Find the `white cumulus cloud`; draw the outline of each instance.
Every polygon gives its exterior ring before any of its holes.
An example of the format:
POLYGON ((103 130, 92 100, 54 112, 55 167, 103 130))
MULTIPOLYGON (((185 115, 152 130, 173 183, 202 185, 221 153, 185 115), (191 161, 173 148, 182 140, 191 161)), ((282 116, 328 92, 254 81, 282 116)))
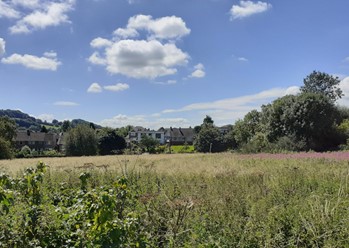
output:
MULTIPOLYGON (((67 13, 72 10, 75 4, 75 0, 64 0, 62 1, 42 1, 38 5, 36 1, 32 1, 26 5, 28 7, 32 6, 35 9, 27 14, 22 18, 18 20, 14 26, 10 27, 10 32, 14 34, 23 33, 29 33, 35 30, 44 29, 50 26, 57 26, 63 23, 70 23, 67 13)), ((20 3, 24 3, 27 1, 17 1, 20 3)))
POLYGON ((127 28, 119 28, 113 33, 122 38, 132 38, 138 36, 138 31, 147 31, 150 37, 160 39, 177 39, 189 34, 192 31, 186 27, 186 23, 180 17, 174 16, 170 16, 162 17, 157 19, 153 19, 151 15, 137 15, 130 18, 126 27, 127 28))
POLYGON ((200 63, 198 64, 193 68, 195 69, 190 76, 191 77, 197 78, 201 78, 205 77, 206 74, 204 70, 204 65, 200 63))
POLYGON ((92 83, 87 90, 88 93, 98 93, 102 92, 102 87, 97 83, 92 83))
POLYGON ((110 91, 118 92, 119 91, 123 91, 128 89, 131 87, 128 84, 124 83, 118 83, 114 85, 112 85, 104 86, 104 89, 110 91))
POLYGON ((4 39, 2 38, 0 38, 0 56, 2 56, 5 52, 5 45, 6 43, 4 39))
POLYGON ((176 66, 185 65, 188 61, 189 55, 177 48, 175 44, 169 43, 163 44, 156 40, 152 40, 148 41, 144 40, 121 40, 116 42, 110 47, 106 48, 105 53, 105 57, 103 57, 97 52, 93 53, 89 59, 90 62, 94 64, 105 65, 107 71, 113 74, 120 74, 135 78, 154 78, 167 75, 175 74, 177 71, 176 66))
POLYGON ((130 18, 125 28, 119 28, 115 30, 111 39, 106 39, 99 37, 92 40, 90 46, 98 50, 93 52, 88 61, 93 64, 105 66, 106 70, 112 74, 120 74, 134 78, 145 78, 152 79, 163 76, 177 74, 177 67, 182 66, 187 64, 189 59, 189 55, 176 46, 175 41, 184 36, 190 33, 190 29, 187 28, 185 23, 181 18, 174 16, 170 16, 154 19, 150 16, 144 15, 137 15, 130 18))
POLYGON ((43 57, 38 57, 33 55, 23 54, 25 55, 16 54, 16 53, 11 55, 11 56, 4 58, 1 59, 1 62, 5 64, 19 64, 31 69, 40 70, 47 70, 56 71, 59 65, 61 65, 61 62, 57 60, 56 55, 54 52, 48 52, 50 53, 45 53, 43 57))
POLYGON ((239 5, 233 5, 230 11, 231 17, 233 19, 242 19, 246 17, 248 17, 252 15, 264 12, 272 8, 272 5, 268 3, 260 1, 257 2, 241 0, 239 5))
POLYGON ((101 48, 111 46, 113 43, 107 39, 106 39, 100 37, 93 39, 90 44, 92 46, 90 47, 97 48, 101 48))

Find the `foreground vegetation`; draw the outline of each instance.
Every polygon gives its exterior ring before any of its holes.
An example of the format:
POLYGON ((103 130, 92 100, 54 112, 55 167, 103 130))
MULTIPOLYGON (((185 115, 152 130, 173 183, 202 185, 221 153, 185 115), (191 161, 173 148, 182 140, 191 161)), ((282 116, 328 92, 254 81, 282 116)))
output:
POLYGON ((0 247, 214 247, 346 247, 349 236, 349 213, 348 160, 315 159, 266 158, 242 157, 230 154, 190 154, 178 155, 113 156, 76 158, 51 158, 46 161, 50 167, 46 167, 44 163, 38 163, 34 169, 24 169, 24 163, 34 165, 34 160, 23 160, 1 161, 0 168, 7 173, 0 176, 0 210, 2 217, 0 223, 0 247), (14 163, 22 164, 16 168, 11 168, 14 163))

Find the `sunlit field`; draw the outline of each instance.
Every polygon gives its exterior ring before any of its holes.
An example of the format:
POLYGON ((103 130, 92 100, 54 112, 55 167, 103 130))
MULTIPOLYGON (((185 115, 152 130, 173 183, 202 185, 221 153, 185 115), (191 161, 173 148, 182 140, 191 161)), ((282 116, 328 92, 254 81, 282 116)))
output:
POLYGON ((0 212, 3 216, 0 223, 0 247, 203 247, 348 247, 349 233, 349 162, 343 153, 331 154, 255 155, 226 154, 189 154, 87 157, 75 158, 42 158, 43 163, 48 164, 47 168, 41 163, 36 167, 38 159, 0 160, 0 170, 11 176, 2 175, 0 182, 0 212), (37 169, 26 169, 29 165, 37 169))

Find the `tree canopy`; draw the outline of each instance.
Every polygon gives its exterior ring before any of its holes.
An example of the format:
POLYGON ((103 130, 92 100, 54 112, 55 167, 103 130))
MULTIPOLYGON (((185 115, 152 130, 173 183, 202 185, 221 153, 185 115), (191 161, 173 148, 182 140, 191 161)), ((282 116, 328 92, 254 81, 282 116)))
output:
POLYGON ((100 155, 108 155, 121 153, 126 147, 126 142, 124 138, 117 134, 116 135, 116 130, 115 130, 108 128, 103 128, 105 129, 101 129, 98 133, 98 150, 100 155))
POLYGON ((321 72, 317 71, 314 71, 306 77, 303 81, 304 85, 300 89, 302 93, 313 93, 322 94, 329 98, 332 102, 334 102, 343 96, 343 93, 339 86, 340 81, 338 77, 333 76, 326 73, 321 72))
POLYGON ((66 155, 71 156, 87 156, 96 155, 98 150, 97 143, 98 145, 97 137, 94 129, 91 128, 87 125, 78 125, 75 127, 70 129, 67 134, 65 138, 67 139, 65 140, 66 146, 66 155))

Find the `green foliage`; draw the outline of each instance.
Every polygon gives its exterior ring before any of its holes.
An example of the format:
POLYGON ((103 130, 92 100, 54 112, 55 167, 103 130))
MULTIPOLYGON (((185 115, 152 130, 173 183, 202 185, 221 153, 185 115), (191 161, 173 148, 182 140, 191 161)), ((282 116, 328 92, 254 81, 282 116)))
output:
POLYGON ((116 131, 108 128, 105 128, 98 131, 98 146, 99 154, 102 155, 121 154, 122 152, 126 147, 126 142, 124 138, 116 134, 116 131))
POLYGON ((14 138, 16 135, 16 126, 15 122, 7 117, 0 117, 0 137, 9 142, 12 142, 14 138))
MULTIPOLYGON (((263 159, 231 157, 222 160, 222 155, 205 155, 199 154, 196 160, 185 159, 186 166, 196 168, 198 163, 205 163, 214 168, 197 172, 179 172, 171 168, 171 173, 161 173, 156 170, 156 162, 143 171, 129 170, 122 174, 115 170, 105 171, 55 170, 39 162, 36 168, 28 168, 15 177, 0 173, 0 247, 193 247, 347 247, 349 236, 348 210, 349 200, 349 190, 346 186, 347 172, 347 161, 337 161, 321 159, 263 159)), ((263 140, 262 136, 258 133, 258 142, 263 140)), ((145 168, 144 160, 139 163, 145 168)))
POLYGON ((229 136, 225 137, 220 133, 220 132, 218 128, 213 125, 213 121, 211 117, 207 116, 206 116, 201 127, 196 130, 199 130, 194 141, 194 146, 196 151, 201 152, 220 152, 225 151, 232 148, 232 141, 229 136))
POLYGON ((338 77, 335 77, 326 73, 321 72, 317 71, 314 71, 304 79, 304 85, 300 89, 302 93, 312 93, 321 94, 327 97, 332 102, 334 102, 339 99, 343 96, 343 93, 339 86, 340 81, 338 77))
POLYGON ((9 159, 13 157, 12 144, 13 140, 16 135, 16 125, 14 121, 9 119, 8 117, 0 117, 0 159, 9 159))
POLYGON ((41 128, 40 132, 48 133, 48 131, 45 125, 44 124, 41 128))
POLYGON ((3 138, 1 136, 0 139, 0 159, 11 159, 13 157, 13 153, 11 147, 11 143, 3 138))
POLYGON ((147 135, 144 135, 139 143, 142 149, 147 152, 150 153, 154 153, 156 152, 156 148, 159 144, 159 141, 147 135))
POLYGON ((96 135, 95 130, 86 125, 79 125, 69 130, 65 137, 66 138, 65 143, 66 155, 71 156, 87 156, 96 155, 98 150, 97 144, 98 144, 97 138, 96 135))
POLYGON ((62 124, 62 130, 63 132, 67 132, 71 127, 71 124, 69 120, 64 120, 62 124))
POLYGON ((338 110, 330 100, 325 96, 321 94, 308 93, 304 93, 296 96, 289 95, 276 100, 271 104, 262 107, 262 122, 264 121, 265 128, 268 139, 272 142, 275 142, 282 137, 291 137, 299 142, 305 142, 303 149, 321 151, 336 148, 343 140, 336 128, 336 123, 339 116, 338 110))

